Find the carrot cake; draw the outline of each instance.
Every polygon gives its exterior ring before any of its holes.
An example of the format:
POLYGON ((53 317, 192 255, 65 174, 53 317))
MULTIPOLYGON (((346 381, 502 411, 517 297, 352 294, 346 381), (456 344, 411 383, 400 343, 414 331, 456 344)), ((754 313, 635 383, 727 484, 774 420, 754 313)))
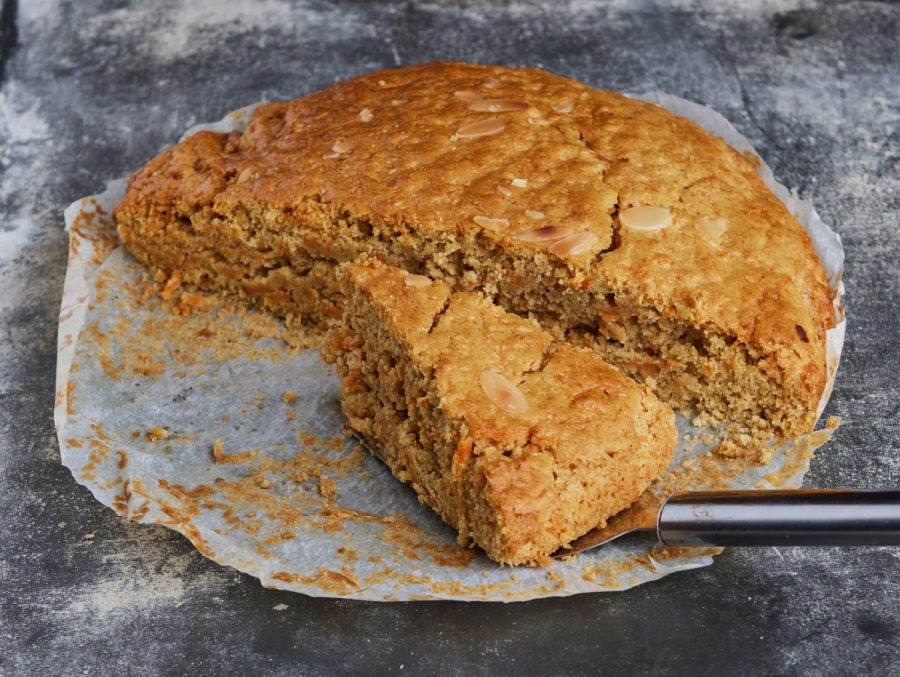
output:
POLYGON ((760 440, 790 437, 811 429, 826 380, 825 331, 834 324, 827 281, 807 234, 740 153, 697 125, 653 105, 537 70, 450 63, 432 63, 364 75, 292 101, 260 105, 243 133, 199 132, 161 153, 135 175, 114 214, 125 246, 163 281, 232 292, 282 316, 300 317, 306 326, 325 328, 340 323, 345 298, 335 275, 336 266, 368 251, 389 263, 442 282, 454 291, 479 291, 510 312, 536 319, 548 332, 593 349, 626 374, 648 385, 665 402, 737 426, 731 453, 742 454, 760 440))
POLYGON ((343 326, 332 331, 325 345, 325 359, 335 363, 340 377, 342 406, 353 428, 376 450, 398 478, 411 484, 421 499, 458 531, 461 543, 475 542, 494 560, 508 564, 546 564, 550 554, 631 504, 669 464, 676 441, 673 411, 644 387, 607 364, 596 352, 554 339, 534 321, 504 311, 477 292, 451 292, 450 285, 370 260, 347 266, 343 278, 346 302, 343 326))

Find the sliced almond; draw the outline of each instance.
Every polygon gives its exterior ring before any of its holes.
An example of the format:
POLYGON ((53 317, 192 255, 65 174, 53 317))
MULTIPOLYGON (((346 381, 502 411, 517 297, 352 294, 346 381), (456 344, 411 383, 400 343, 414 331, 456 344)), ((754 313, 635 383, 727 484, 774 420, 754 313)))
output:
POLYGON ((509 220, 505 218, 495 218, 479 215, 473 217, 473 221, 481 227, 491 230, 496 230, 497 228, 509 226, 509 220))
POLYGON ((409 274, 404 279, 404 284, 409 287, 420 288, 426 287, 431 284, 432 280, 426 276, 414 274, 409 274))
POLYGON ((454 96, 463 100, 464 101, 475 101, 481 99, 481 95, 475 92, 464 90, 458 90, 453 93, 454 96))
POLYGON ((722 237, 728 228, 728 222, 725 218, 719 217, 714 218, 706 218, 698 220, 694 224, 695 228, 702 234, 707 241, 714 245, 718 245, 722 237))
POLYGON ((574 101, 570 99, 565 99, 551 106, 557 112, 562 114, 566 114, 571 113, 574 108, 574 101))
POLYGON ((324 159, 332 159, 337 158, 341 156, 341 153, 333 151, 329 151, 329 152, 323 154, 322 157, 324 159))
POLYGON ((481 120, 464 125, 457 130, 455 134, 456 138, 474 138, 494 135, 503 131, 507 124, 501 120, 494 118, 484 120, 481 120))
POLYGON ((469 102, 468 108, 474 111, 483 112, 489 112, 493 113, 518 111, 527 109, 529 106, 526 102, 510 99, 474 99, 469 102))
POLYGON ((352 150, 352 146, 349 142, 339 140, 333 144, 331 150, 336 153, 341 154, 348 153, 352 150))
POLYGON ((650 206, 636 206, 624 210, 619 214, 619 218, 622 225, 634 231, 649 232, 662 230, 670 226, 673 222, 671 211, 666 208, 650 206))
POLYGON ((406 99, 392 99, 391 101, 391 105, 396 106, 400 106, 406 103, 406 99))
POLYGON ((508 188, 502 185, 497 186, 497 191, 501 194, 505 196, 510 196, 512 195, 512 191, 508 188))
POLYGON ((563 239, 573 234, 573 232, 570 228, 559 226, 546 226, 544 227, 520 232, 513 235, 513 239, 526 242, 549 242, 563 239))
POLYGON ((535 220, 539 220, 545 218, 545 213, 541 211, 529 209, 525 211, 525 215, 529 218, 535 220))
POLYGON ((486 396, 499 408, 510 413, 522 413, 528 410, 527 399, 517 386, 507 379, 494 371, 487 370, 480 373, 480 385, 486 396))
POLYGON ((482 86, 486 88, 495 88, 500 87, 502 83, 498 78, 490 77, 482 81, 482 86))
POLYGON ((548 248, 548 252, 564 258, 568 258, 577 256, 590 250, 593 245, 597 243, 598 239, 595 234, 588 232, 578 232, 560 239, 548 248))
POLYGON ((363 108, 358 115, 359 119, 363 122, 369 122, 374 118, 373 114, 369 108, 363 108))
POLYGON ((253 169, 248 167, 242 170, 238 176, 236 180, 236 184, 241 184, 245 182, 255 178, 255 173, 253 169))
POLYGON ((523 178, 514 178, 510 181, 512 186, 518 188, 526 188, 528 185, 528 180, 523 178))

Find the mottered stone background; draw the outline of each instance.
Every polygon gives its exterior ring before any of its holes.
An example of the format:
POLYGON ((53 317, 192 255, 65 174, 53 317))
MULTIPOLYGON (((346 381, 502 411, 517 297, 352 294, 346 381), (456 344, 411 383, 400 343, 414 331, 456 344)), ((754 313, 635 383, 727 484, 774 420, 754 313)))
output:
POLYGON ((317 599, 261 588, 256 580, 207 561, 181 537, 164 529, 125 523, 90 497, 60 464, 52 426, 56 325, 67 251, 61 210, 75 198, 101 190, 106 181, 135 169, 188 127, 249 102, 298 96, 366 70, 438 59, 541 66, 601 87, 637 92, 659 89, 709 105, 726 115, 754 144, 782 181, 814 199, 820 214, 845 240, 849 327, 842 366, 827 414, 841 415, 845 423, 813 462, 806 486, 900 487, 900 103, 900 4, 880 2, 737 2, 614 2, 383 2, 194 0, 127 3, 116 0, 0 0, 0 518, 0 674, 285 673, 401 672, 455 674, 611 672, 673 674, 900 673, 900 548, 730 549, 710 568, 676 575, 626 592, 509 605, 446 603, 379 604, 317 599))

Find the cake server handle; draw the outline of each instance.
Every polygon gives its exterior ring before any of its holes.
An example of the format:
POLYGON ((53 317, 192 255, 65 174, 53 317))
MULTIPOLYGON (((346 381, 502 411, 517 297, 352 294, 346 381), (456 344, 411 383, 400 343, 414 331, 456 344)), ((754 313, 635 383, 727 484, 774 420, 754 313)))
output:
POLYGON ((807 490, 771 490, 696 492, 673 494, 662 506, 657 517, 657 535, 664 544, 675 546, 795 546, 900 545, 900 490, 885 490, 811 489, 807 490))

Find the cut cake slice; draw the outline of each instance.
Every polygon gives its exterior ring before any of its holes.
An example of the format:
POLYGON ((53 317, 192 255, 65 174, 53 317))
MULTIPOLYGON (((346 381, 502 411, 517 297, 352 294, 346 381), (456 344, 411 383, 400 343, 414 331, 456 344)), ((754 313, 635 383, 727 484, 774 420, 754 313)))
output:
POLYGON ((475 291, 452 293, 448 285, 370 259, 345 266, 342 278, 347 299, 344 326, 329 333, 324 352, 327 360, 336 364, 341 380, 341 403, 352 425, 377 452, 399 479, 412 485, 421 499, 459 532, 460 543, 475 542, 494 560, 508 564, 546 564, 551 553, 631 504, 669 464, 676 441, 673 411, 645 386, 636 383, 603 361, 594 351, 555 340, 535 322, 506 312, 475 291))

